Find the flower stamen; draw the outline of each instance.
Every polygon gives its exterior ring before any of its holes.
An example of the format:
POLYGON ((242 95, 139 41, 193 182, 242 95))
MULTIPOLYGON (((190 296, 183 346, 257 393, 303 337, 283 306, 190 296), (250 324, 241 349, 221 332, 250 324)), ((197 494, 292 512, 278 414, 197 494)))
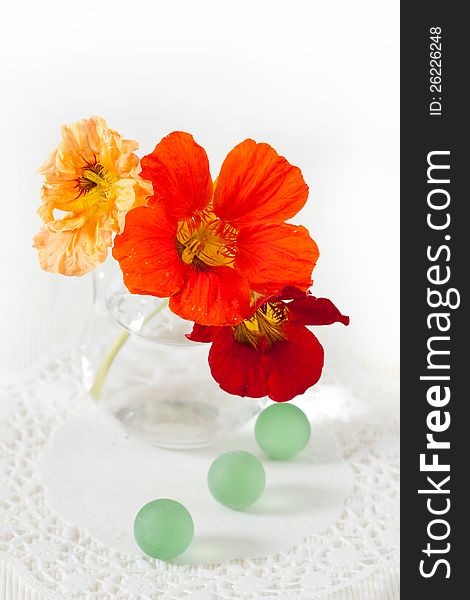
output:
POLYGON ((92 189, 97 186, 106 184, 105 177, 105 170, 103 166, 98 163, 92 165, 87 165, 82 171, 81 177, 78 180, 78 184, 82 192, 86 194, 92 189))
POLYGON ((283 327, 283 323, 287 318, 287 308, 285 304, 281 302, 267 302, 259 308, 251 318, 245 320, 240 324, 233 327, 234 338, 237 342, 250 344, 256 349, 263 339, 270 346, 276 342, 284 339, 283 327))
POLYGON ((89 196, 88 200, 95 203, 106 198, 106 194, 110 187, 117 181, 117 177, 113 176, 108 170, 99 163, 88 164, 82 169, 81 176, 77 179, 78 197, 85 196, 89 196))
POLYGON ((202 214, 200 220, 196 223, 192 221, 183 221, 179 223, 177 235, 177 245, 178 251, 184 263, 191 265, 198 270, 207 270, 207 268, 217 266, 233 266, 234 257, 233 246, 233 242, 236 232, 232 228, 222 227, 218 219, 212 218, 210 214, 202 214))

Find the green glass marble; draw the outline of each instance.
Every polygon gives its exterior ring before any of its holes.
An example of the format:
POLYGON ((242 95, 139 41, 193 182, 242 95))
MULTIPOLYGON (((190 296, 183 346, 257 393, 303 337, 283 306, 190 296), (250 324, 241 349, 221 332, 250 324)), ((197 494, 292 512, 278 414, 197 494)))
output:
POLYGON ((134 523, 134 536, 137 543, 144 553, 151 557, 163 560, 169 560, 180 555, 188 548, 192 541, 194 533, 194 526, 192 518, 188 510, 180 503, 171 499, 158 499, 145 504, 136 515, 134 523))
POLYGON ((257 419, 255 427, 255 437, 260 448, 271 458, 281 460, 288 460, 293 458, 301 452, 306 446, 310 438, 311 431, 309 422, 304 412, 293 404, 285 403, 278 403, 270 406, 261 412, 257 419))
POLYGON ((231 451, 218 456, 211 465, 208 472, 208 487, 214 498, 224 506, 237 510, 243 509, 254 503, 261 495, 265 487, 265 471, 260 461, 253 455, 244 451, 231 451))

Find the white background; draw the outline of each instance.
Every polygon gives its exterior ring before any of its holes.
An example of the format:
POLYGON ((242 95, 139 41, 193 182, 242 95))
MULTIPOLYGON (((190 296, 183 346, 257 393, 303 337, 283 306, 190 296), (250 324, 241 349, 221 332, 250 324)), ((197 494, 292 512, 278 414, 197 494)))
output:
POLYGON ((68 2, 60 1, 14 2, 2 8, 0 39, 1 122, 0 161, 2 187, 0 249, 0 374, 21 371, 50 346, 78 334, 90 302, 90 278, 68 279, 40 271, 30 238, 41 227, 36 212, 41 181, 36 171, 59 140, 59 125, 95 114, 104 116, 112 128, 141 142, 141 155, 150 152, 161 137, 175 129, 190 131, 207 150, 215 177, 226 153, 246 136, 270 143, 292 163, 300 166, 311 191, 308 204, 294 221, 307 225, 320 248, 321 256, 314 274, 316 295, 328 295, 352 319, 349 330, 339 326, 318 332, 327 348, 328 367, 344 376, 349 372, 379 374, 386 386, 395 384, 398 366, 398 247, 399 175, 398 0, 280 1, 272 0, 198 1, 68 2))

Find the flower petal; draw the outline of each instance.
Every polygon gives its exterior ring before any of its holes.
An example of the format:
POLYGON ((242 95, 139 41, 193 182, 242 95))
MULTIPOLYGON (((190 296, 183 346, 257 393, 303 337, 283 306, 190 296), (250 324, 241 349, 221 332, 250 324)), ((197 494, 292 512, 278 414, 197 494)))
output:
POLYGON ((97 116, 63 126, 61 143, 40 170, 45 179, 42 189, 42 203, 38 210, 40 216, 46 225, 46 229, 40 232, 34 240, 39 251, 41 264, 46 269, 72 275, 80 275, 92 269, 106 258, 108 248, 112 243, 112 233, 119 233, 122 229, 126 212, 130 209, 146 203, 146 197, 152 193, 151 183, 139 177, 140 166, 138 157, 132 152, 139 147, 136 141, 122 139, 117 132, 107 127, 105 120, 97 116), (57 237, 60 231, 64 234, 63 240, 57 237), (89 176, 91 171, 95 177, 92 181, 89 176))
POLYGON ((278 301, 281 300, 291 300, 297 298, 304 298, 311 294, 309 291, 306 292, 299 289, 294 286, 286 286, 274 299, 278 301))
POLYGON ((245 224, 265 222, 280 223, 294 216, 305 204, 308 194, 308 188, 298 167, 293 166, 266 143, 257 143, 250 138, 235 147, 227 156, 221 168, 214 193, 214 213, 238 229, 245 224))
POLYGON ((145 205, 147 196, 151 195, 152 191, 151 183, 147 181, 143 180, 136 176, 139 181, 131 179, 123 179, 112 185, 108 193, 108 200, 114 204, 116 210, 111 215, 115 216, 116 222, 117 233, 122 233, 125 224, 126 214, 130 209, 145 205))
POLYGON ((313 296, 308 296, 303 298, 298 298, 287 304, 289 312, 289 321, 311 326, 320 325, 329 325, 338 322, 348 326, 350 320, 348 316, 344 316, 328 298, 317 298, 313 296))
POLYGON ((231 394, 256 398, 265 396, 268 392, 268 366, 264 354, 249 344, 236 342, 231 328, 222 328, 216 337, 209 352, 209 363, 212 375, 221 388, 231 394))
POLYGON ((187 219, 193 216, 195 212, 205 209, 212 198, 213 186, 210 174, 208 158, 204 149, 196 143, 190 134, 183 132, 173 132, 167 136, 157 145, 152 153, 142 158, 141 163, 142 168, 141 177, 152 181, 154 194, 152 200, 163 204, 168 213, 179 220, 187 219))
POLYGON ((284 327, 284 332, 286 339, 275 343, 271 346, 267 355, 267 360, 269 360, 270 370, 268 381, 269 391, 269 397, 276 402, 282 402, 290 400, 303 393, 318 381, 321 375, 324 362, 324 353, 323 348, 313 333, 303 326, 286 323, 284 327))
POLYGON ((34 246, 38 251, 38 256, 41 268, 46 271, 71 276, 81 276, 91 271, 104 261, 108 255, 108 250, 112 243, 112 231, 102 228, 96 220, 90 220, 82 227, 70 230, 52 231, 45 226, 33 239, 34 246))
POLYGON ((175 296, 170 301, 170 309, 182 318, 195 321, 202 325, 232 325, 240 322, 251 314, 254 310, 250 305, 251 294, 248 283, 232 268, 221 266, 201 270, 191 269, 185 287, 175 296))
POLYGON ((77 229, 83 226, 86 222, 86 215, 83 213, 76 215, 73 213, 65 214, 61 219, 53 220, 47 223, 47 230, 57 232, 64 231, 69 231, 77 229))
POLYGON ((319 255, 316 243, 311 239, 307 230, 303 227, 281 223, 282 224, 265 224, 243 227, 239 232, 237 239, 237 246, 238 250, 235 261, 235 266, 248 280, 253 290, 266 295, 280 292, 286 286, 294 286, 303 290, 308 289, 312 283, 311 275, 319 255))
POLYGON ((189 268, 179 257, 176 245, 176 234, 177 222, 166 215, 162 207, 152 206, 134 208, 127 214, 123 233, 115 237, 113 252, 114 258, 119 261, 125 284, 131 293, 167 297, 176 294, 184 284, 189 268))
POLYGON ((195 323, 190 334, 186 334, 186 338, 192 341, 208 343, 213 341, 215 337, 220 331, 223 328, 216 326, 206 326, 195 323))

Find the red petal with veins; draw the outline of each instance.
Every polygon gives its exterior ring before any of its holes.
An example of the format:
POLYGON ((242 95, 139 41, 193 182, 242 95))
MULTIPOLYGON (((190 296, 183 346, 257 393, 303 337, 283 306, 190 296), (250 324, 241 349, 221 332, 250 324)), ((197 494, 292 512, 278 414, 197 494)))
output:
POLYGON ((303 393, 317 382, 320 378, 324 362, 324 353, 323 348, 313 333, 303 326, 286 323, 284 329, 287 339, 274 343, 270 348, 266 357, 269 362, 269 377, 268 381, 269 397, 276 402, 284 402, 290 400, 303 393))
POLYGON ((312 296, 302 298, 298 298, 287 304, 289 312, 289 321, 313 326, 318 325, 329 325, 338 322, 348 326, 350 320, 348 316, 344 316, 328 298, 317 298, 312 296))
POLYGON ((268 383, 269 373, 269 366, 264 353, 259 351, 249 344, 240 343, 235 340, 232 329, 227 327, 221 330, 216 337, 209 352, 209 363, 213 377, 222 389, 231 394, 256 398, 266 396, 269 391, 268 383))
POLYGON ((170 309, 182 318, 197 322, 202 325, 234 325, 249 317, 254 310, 251 306, 251 294, 249 286, 246 280, 232 268, 221 266, 219 267, 211 267, 206 270, 191 269, 184 288, 176 295, 170 299, 170 309))
POLYGON ((141 162, 142 168, 141 177, 152 182, 154 194, 151 201, 163 204, 168 213, 179 220, 191 218, 195 212, 205 209, 212 198, 213 186, 210 174, 208 157, 204 149, 196 143, 191 134, 177 131, 170 134, 161 140, 152 153, 142 158, 141 162))
POLYGON ((126 216, 125 226, 122 234, 115 237, 113 251, 114 258, 119 261, 125 284, 131 293, 168 297, 178 292, 184 284, 190 269, 179 257, 175 243, 177 222, 166 214, 162 207, 156 206, 148 206, 132 209, 126 216))
POLYGON ((231 150, 223 162, 214 193, 214 211, 217 216, 229 222, 237 229, 244 225, 259 223, 280 223, 294 216, 304 205, 308 196, 308 188, 298 167, 292 165, 269 145, 265 143, 258 143, 248 138, 231 150))
POLYGON ((312 283, 312 272, 318 258, 319 252, 316 244, 310 237, 308 231, 304 227, 281 223, 261 224, 248 227, 242 227, 237 237, 237 254, 235 260, 235 268, 248 279, 252 290, 266 295, 280 292, 286 286, 293 286, 305 290, 309 288, 312 283))
POLYGON ((213 341, 215 337, 220 331, 223 328, 216 326, 206 326, 195 323, 190 334, 186 334, 187 339, 196 342, 200 342, 209 343, 213 341))

